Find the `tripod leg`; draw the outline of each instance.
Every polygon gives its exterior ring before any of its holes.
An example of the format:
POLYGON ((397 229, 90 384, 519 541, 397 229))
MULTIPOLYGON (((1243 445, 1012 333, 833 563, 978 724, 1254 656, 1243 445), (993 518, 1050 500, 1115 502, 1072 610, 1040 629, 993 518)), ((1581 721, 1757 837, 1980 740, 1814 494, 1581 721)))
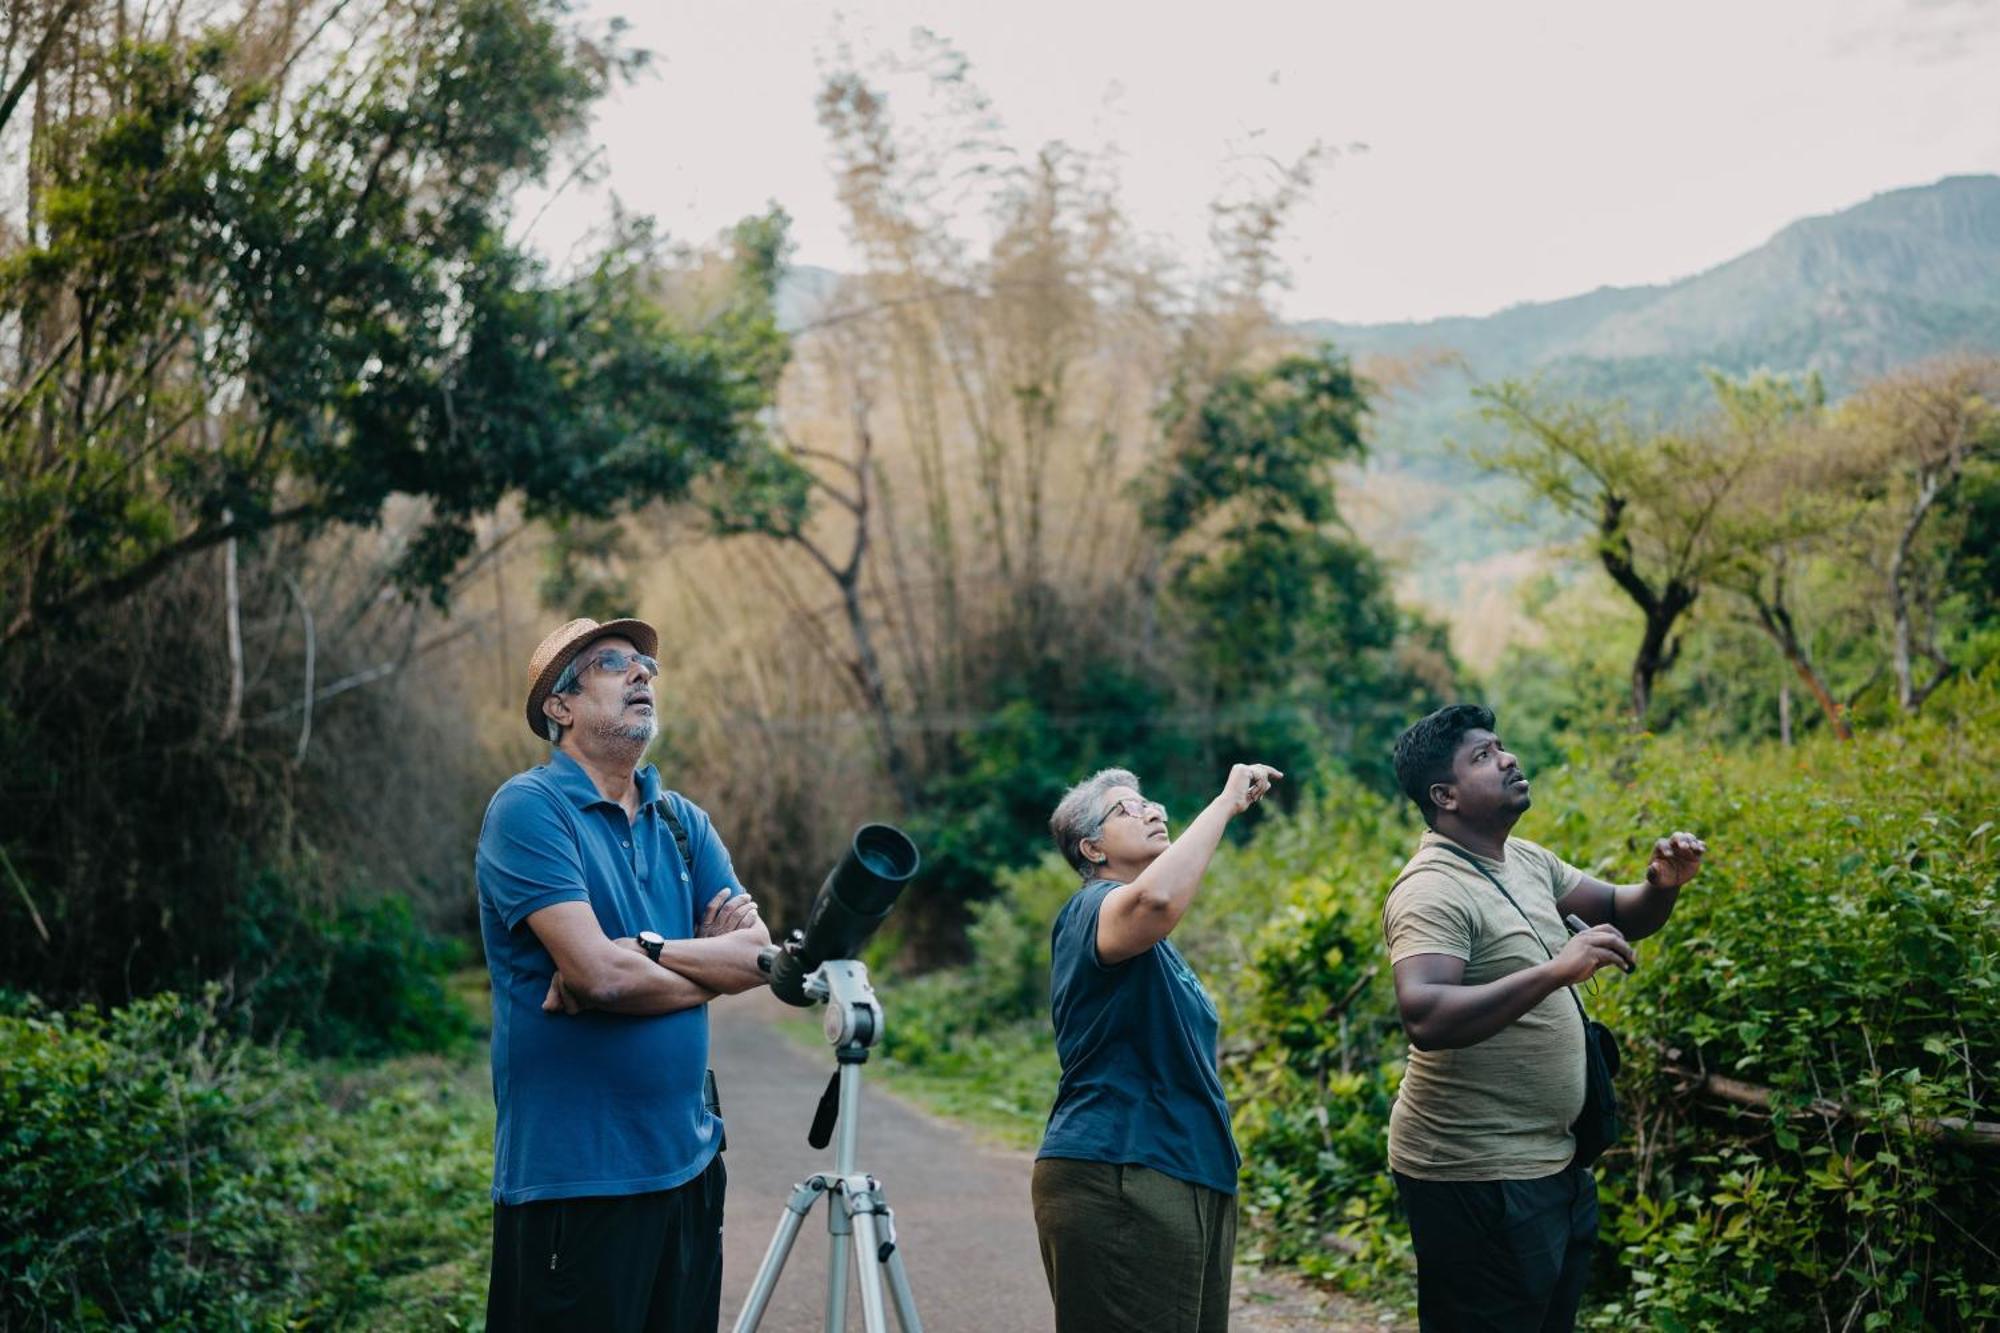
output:
POLYGON ((900 1247, 892 1248, 883 1266, 887 1271, 892 1299, 902 1333, 922 1333, 922 1325, 917 1313, 914 1298, 903 1263, 900 1247))
POLYGON ((874 1260, 887 1274, 890 1293, 902 1333, 923 1333, 897 1239, 893 1214, 880 1183, 871 1176, 867 1178, 866 1202, 874 1220, 873 1228, 876 1233, 869 1246, 874 1260))
POLYGON ((874 1210, 878 1203, 871 1194, 853 1198, 856 1257, 864 1323, 867 1333, 887 1333, 882 1296, 878 1235, 874 1210))
POLYGON ((816 1175, 795 1188, 782 1216, 733 1329, 733 1333, 755 1333, 806 1215, 828 1186, 823 1177, 816 1175))
POLYGON ((829 1253, 828 1290, 825 1325, 826 1333, 844 1333, 847 1309, 848 1260, 852 1227, 846 1195, 842 1192, 829 1202, 829 1253))

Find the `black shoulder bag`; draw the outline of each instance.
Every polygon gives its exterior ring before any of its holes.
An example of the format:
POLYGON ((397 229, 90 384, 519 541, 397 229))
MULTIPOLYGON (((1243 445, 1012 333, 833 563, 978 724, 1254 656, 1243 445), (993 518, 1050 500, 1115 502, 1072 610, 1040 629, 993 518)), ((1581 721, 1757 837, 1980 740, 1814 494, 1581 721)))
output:
MULTIPOLYGON (((1572 1165, 1590 1167, 1620 1136, 1622 1127, 1613 1079, 1621 1066, 1617 1040, 1607 1027, 1588 1018, 1573 987, 1567 987, 1582 1023, 1585 1037, 1586 1093, 1583 1108, 1570 1128, 1576 1144, 1572 1165)), ((1458 856, 1490 882, 1514 907, 1551 961, 1555 959, 1530 918, 1495 877, 1468 854, 1455 847, 1444 844, 1444 849, 1458 856)))

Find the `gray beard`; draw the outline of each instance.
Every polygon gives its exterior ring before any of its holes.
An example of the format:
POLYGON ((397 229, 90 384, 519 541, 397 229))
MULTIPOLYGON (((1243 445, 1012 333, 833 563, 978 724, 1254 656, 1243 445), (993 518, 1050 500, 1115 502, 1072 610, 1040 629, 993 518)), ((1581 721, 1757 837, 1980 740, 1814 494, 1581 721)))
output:
POLYGON ((658 721, 655 715, 640 723, 627 725, 617 722, 601 724, 596 730, 596 736, 615 752, 628 754, 635 763, 658 734, 658 721))

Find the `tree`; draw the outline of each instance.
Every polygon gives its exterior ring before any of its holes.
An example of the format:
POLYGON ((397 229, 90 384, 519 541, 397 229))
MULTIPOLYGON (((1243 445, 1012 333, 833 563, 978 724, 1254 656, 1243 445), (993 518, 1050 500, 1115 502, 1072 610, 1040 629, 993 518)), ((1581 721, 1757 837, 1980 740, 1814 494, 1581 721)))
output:
POLYGON ((1946 511, 1971 461, 2000 446, 2000 360, 1967 356, 1912 367, 1868 384, 1845 405, 1840 418, 1861 453, 1873 462, 1874 482, 1880 488, 1886 528, 1880 565, 1888 602, 1892 664, 1900 707, 1913 714, 1952 671, 1952 664, 1938 646, 1936 608, 1951 543, 1925 540, 1936 516, 1946 511), (1927 679, 1917 679, 1917 659, 1930 663, 1927 679))
POLYGON ((1754 611, 1759 627, 1812 695, 1838 737, 1852 739, 1852 727, 1813 658, 1799 625, 1794 600, 1801 565, 1821 554, 1824 545, 1858 517, 1853 499, 1838 483, 1845 462, 1822 422, 1826 395, 1816 376, 1798 381, 1763 374, 1738 382, 1711 374, 1727 445, 1750 464, 1717 522, 1718 546, 1728 553, 1717 568, 1716 580, 1740 596, 1754 611))
POLYGON ((1508 431, 1505 443, 1474 455, 1487 467, 1515 478, 1565 517, 1590 528, 1590 548, 1614 583, 1639 608, 1645 623, 1631 669, 1631 706, 1635 725, 1647 725, 1656 677, 1673 666, 1681 648, 1674 628, 1694 604, 1705 583, 1732 555, 1717 518, 1752 461, 1707 427, 1645 432, 1633 428, 1618 405, 1552 400, 1527 383, 1509 381, 1475 390, 1485 416, 1508 431))
POLYGON ((682 267, 643 223, 620 220, 577 272, 554 273, 510 237, 512 193, 570 150, 594 99, 638 58, 580 35, 559 0, 333 0, 232 6, 212 31, 190 30, 195 9, 62 2, 8 7, 0 34, 0 99, 7 195, 22 203, 19 229, 0 230, 0 796, 20 817, 5 823, 0 957, 15 985, 98 998, 237 971, 242 995, 349 895, 456 883, 487 757, 468 708, 386 688, 429 653, 463 670, 475 619, 444 620, 467 579, 535 518, 563 523, 577 570, 606 517, 675 496, 755 453, 783 357, 768 305, 677 317, 656 298, 663 271, 682 267))
MULTIPOLYGON (((772 384, 740 329, 689 331, 668 327, 641 287, 654 246, 644 226, 625 226, 581 278, 557 281, 504 235, 511 188, 545 170, 555 145, 581 125, 586 107, 630 58, 575 41, 552 0, 468 0, 463 4, 372 11, 378 31, 346 58, 304 41, 277 68, 317 57, 326 77, 291 89, 253 45, 218 35, 187 39, 136 33, 90 46, 60 80, 46 67, 35 77, 38 141, 27 240, 0 264, 0 318, 12 332, 19 369, 0 404, 0 642, 12 644, 88 609, 115 603, 199 552, 284 527, 374 522, 391 496, 413 497, 429 510, 397 573, 406 590, 438 595, 473 547, 473 521, 516 494, 532 514, 602 516, 648 499, 683 494, 696 477, 741 455, 772 384), (61 97, 83 109, 56 124, 61 97)), ((355 17, 331 3, 312 32, 355 17)))
POLYGON ((1334 348, 1322 346, 1307 354, 1288 354, 1266 368, 1231 370, 1207 387, 1178 383, 1161 412, 1167 450, 1145 509, 1148 525, 1166 549, 1166 604, 1171 626, 1188 644, 1188 680, 1222 722, 1212 741, 1256 749, 1304 777, 1332 750, 1378 778, 1386 772, 1368 757, 1388 750, 1379 714, 1399 721, 1421 689, 1392 651, 1409 627, 1393 603, 1383 567, 1346 529, 1338 510, 1334 468, 1364 458, 1368 387, 1334 348))

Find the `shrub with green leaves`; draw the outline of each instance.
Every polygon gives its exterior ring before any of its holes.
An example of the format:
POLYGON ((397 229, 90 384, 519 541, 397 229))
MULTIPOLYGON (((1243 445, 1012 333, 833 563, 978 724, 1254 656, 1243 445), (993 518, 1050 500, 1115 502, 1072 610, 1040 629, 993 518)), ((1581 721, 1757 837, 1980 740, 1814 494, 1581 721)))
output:
POLYGON ((299 1299, 297 1216, 287 1197, 298 1184, 294 1163, 267 1150, 256 1131, 279 1114, 277 1107, 310 1091, 302 1077, 266 1051, 232 1040, 208 1005, 162 994, 107 1015, 91 1010, 0 1017, 0 1122, 6 1126, 0 1145, 0 1253, 6 1276, 0 1322, 69 1327, 214 1327, 256 1323, 299 1299))
MULTIPOLYGON (((2000 849, 1987 755, 2000 740, 2000 693, 1991 681, 1964 685, 1921 718, 1844 744, 1831 738, 1723 752, 1672 737, 1611 738, 1544 776, 1522 831, 1605 880, 1635 880, 1656 837, 1686 827, 1708 839, 1708 862, 1664 932, 1643 944, 1637 973, 1603 978, 1585 1002, 1618 1033, 1626 1052, 1620 1088, 1634 1131, 1599 1167, 1606 1226, 1591 1320, 1607 1328, 1639 1324, 1667 1329, 1979 1328, 2000 1316, 2000 1233, 1989 1206, 2000 1156, 1949 1130, 1952 1121, 2000 1121, 1991 1075, 2000 1044, 2000 849)), ((1232 1064, 1249 1210, 1275 1252, 1362 1286, 1394 1272, 1382 1259, 1403 1243, 1379 1153, 1403 1052, 1385 966, 1349 998, 1362 956, 1382 964, 1378 904, 1415 839, 1414 824, 1365 818, 1366 802, 1325 802, 1276 839, 1226 854, 1210 878, 1284 877, 1303 847, 1317 850, 1315 872, 1293 876, 1230 1012, 1248 1056, 1232 1064)))
POLYGON ((1707 867, 1635 974, 1605 984, 1594 1005, 1625 1041, 1624 1093, 1637 1133, 1608 1167, 1607 1231, 1619 1255, 1599 1318, 1608 1325, 1636 1317, 1666 1328, 1976 1328, 2000 1318, 2000 1226, 1990 1205, 2000 1177, 2000 1140, 1955 1134, 1951 1121, 2000 1122, 2000 841, 1989 756, 2000 739, 2000 694, 1989 679, 1935 700, 1924 718, 1844 744, 1832 739, 1725 755, 1653 737, 1632 741, 1563 776, 1545 836, 1591 870, 1638 866, 1653 835, 1669 826, 1698 828, 1711 847, 1707 867), (1769 1106, 1746 1105, 1713 1076, 1769 1091, 1769 1106))
POLYGON ((468 1039, 473 1028, 467 1010, 446 994, 444 976, 468 952, 462 940, 432 934, 419 922, 408 898, 398 894, 356 895, 325 903, 280 873, 268 869, 254 878, 236 914, 237 1005, 260 1037, 294 1036, 307 1055, 371 1058, 449 1048, 468 1039))
POLYGON ((51 1012, 15 999, 0 1024, 0 1327, 110 1329, 296 1327, 433 1327, 475 1319, 482 1302, 493 1111, 481 1069, 434 1059, 390 1062, 363 1075, 341 1075, 323 1091, 311 1070, 283 1053, 236 1037, 212 991, 200 1002, 165 993, 114 1011, 51 1012))

